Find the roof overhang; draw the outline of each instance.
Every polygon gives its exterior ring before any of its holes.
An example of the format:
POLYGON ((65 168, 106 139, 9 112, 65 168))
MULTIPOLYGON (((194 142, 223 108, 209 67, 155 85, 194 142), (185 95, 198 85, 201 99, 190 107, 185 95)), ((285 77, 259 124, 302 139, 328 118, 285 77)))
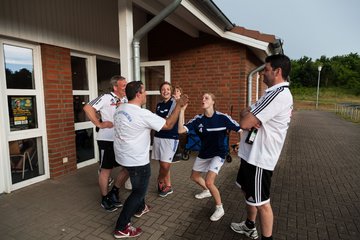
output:
MULTIPOLYGON (((246 46, 262 61, 264 61, 265 57, 274 53, 274 42, 278 41, 273 35, 263 34, 256 31, 246 29, 233 25, 215 4, 210 0, 182 0, 180 6, 170 15, 164 20, 190 36, 194 37, 198 37, 200 32, 204 32, 216 36, 242 44, 246 46), (232 24, 233 28, 229 29, 232 24)), ((162 10, 170 3, 173 1, 169 0, 154 0, 150 1, 146 0, 133 0, 134 4, 153 15, 157 15, 162 10)))

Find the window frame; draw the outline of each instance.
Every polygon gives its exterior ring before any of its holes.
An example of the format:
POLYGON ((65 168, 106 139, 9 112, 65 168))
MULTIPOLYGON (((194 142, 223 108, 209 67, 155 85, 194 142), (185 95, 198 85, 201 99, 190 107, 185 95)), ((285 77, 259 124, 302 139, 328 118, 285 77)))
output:
POLYGON ((4 121, 3 128, 0 128, 1 147, 4 151, 0 155, 6 161, 0 161, 0 170, 3 180, 3 185, 0 184, 0 192, 7 192, 7 193, 44 180, 50 178, 46 125, 45 114, 44 91, 42 74, 41 51, 40 45, 5 39, 0 38, 0 76, 5 80, 0 82, 0 102, 1 106, 5 106, 0 109, 0 115, 1 113, 0 122, 4 121), (41 138, 42 150, 42 155, 44 167, 44 174, 36 177, 13 184, 11 178, 10 154, 9 147, 9 142, 29 138, 41 138), (3 45, 9 45, 32 49, 33 55, 33 74, 35 89, 7 89, 5 78, 6 78, 4 52, 3 45), (10 119, 8 105, 8 96, 35 96, 36 102, 37 127, 30 129, 14 131, 10 131, 10 119))

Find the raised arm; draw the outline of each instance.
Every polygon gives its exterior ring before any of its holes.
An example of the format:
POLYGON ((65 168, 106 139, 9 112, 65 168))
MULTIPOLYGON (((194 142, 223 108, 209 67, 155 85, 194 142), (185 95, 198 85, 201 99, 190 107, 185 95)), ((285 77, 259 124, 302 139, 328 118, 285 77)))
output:
POLYGON ((178 126, 178 133, 181 134, 186 132, 186 130, 184 126, 185 118, 185 111, 187 107, 187 104, 185 105, 181 108, 179 117, 178 126))
POLYGON ((185 95, 180 98, 181 99, 176 100, 177 103, 175 108, 169 118, 166 119, 166 123, 165 124, 161 130, 169 130, 173 128, 179 117, 180 112, 182 107, 188 103, 188 99, 187 95, 185 95))

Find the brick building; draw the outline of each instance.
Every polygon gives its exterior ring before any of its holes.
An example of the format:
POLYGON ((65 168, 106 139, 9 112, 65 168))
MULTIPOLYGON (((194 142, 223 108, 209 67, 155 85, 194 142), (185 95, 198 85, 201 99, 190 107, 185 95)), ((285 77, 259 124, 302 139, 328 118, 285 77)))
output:
MULTIPOLYGON (((107 90, 109 77, 120 73, 130 81, 141 79, 145 84, 148 94, 147 108, 152 109, 159 100, 158 86, 165 80, 181 86, 191 99, 186 118, 201 112, 200 101, 203 92, 213 92, 217 97, 217 110, 228 113, 233 106, 232 117, 238 121, 240 110, 248 105, 264 88, 255 70, 253 77, 249 77, 250 72, 262 65, 266 56, 275 53, 278 40, 273 36, 233 25, 212 1, 182 0, 111 0, 107 1, 95 0, 61 0, 48 1, 2 0, 0 10, 0 71, 1 81, 0 90, 1 122, 4 126, 0 131, 0 193, 12 191, 49 178, 55 178, 95 163, 98 156, 95 128, 82 112, 82 107, 86 102, 107 90), (141 35, 138 50, 134 44, 137 35, 141 35), (137 50, 141 56, 136 55, 137 50)), ((236 136, 232 136, 231 141, 236 142, 236 136)))

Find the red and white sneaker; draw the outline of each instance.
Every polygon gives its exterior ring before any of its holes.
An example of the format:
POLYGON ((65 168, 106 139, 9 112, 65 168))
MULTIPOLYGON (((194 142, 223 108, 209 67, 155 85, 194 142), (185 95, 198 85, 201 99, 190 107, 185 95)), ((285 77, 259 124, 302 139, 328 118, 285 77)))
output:
POLYGON ((131 227, 131 223, 128 223, 124 230, 120 231, 121 230, 115 230, 113 236, 117 239, 125 238, 129 238, 136 237, 142 234, 142 232, 141 228, 136 228, 132 226, 131 227))

